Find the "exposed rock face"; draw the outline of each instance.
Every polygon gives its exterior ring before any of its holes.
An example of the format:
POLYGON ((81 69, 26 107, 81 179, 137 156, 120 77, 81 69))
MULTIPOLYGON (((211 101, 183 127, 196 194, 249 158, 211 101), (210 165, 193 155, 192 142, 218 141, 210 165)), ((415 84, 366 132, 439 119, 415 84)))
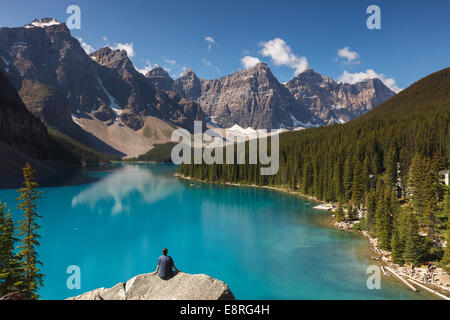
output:
POLYGON ((286 86, 298 102, 303 106, 307 108, 313 113, 315 117, 321 120, 326 124, 331 124, 337 122, 346 122, 372 109, 395 94, 378 79, 370 79, 355 84, 339 83, 325 76, 319 74, 309 69, 294 78, 286 84, 286 86))
MULTIPOLYGON (((179 97, 168 95, 162 90, 155 88, 150 81, 137 71, 124 51, 104 48, 88 56, 80 45, 79 41, 73 38, 65 24, 49 18, 35 20, 22 28, 0 28, 0 66, 17 90, 30 111, 45 123, 98 150, 102 142, 97 136, 97 132, 92 128, 80 125, 81 119, 95 119, 105 127, 112 125, 117 122, 134 130, 138 130, 142 128, 148 116, 156 117, 171 124, 174 128, 180 126, 192 131, 194 120, 204 120, 203 112, 197 104, 183 100, 179 97)), ((116 153, 105 145, 101 151, 116 153)), ((119 135, 113 139, 121 139, 119 135)))
POLYGON ((152 116, 168 121, 173 124, 187 129, 193 132, 194 120, 204 121, 204 116, 202 110, 197 104, 190 101, 186 101, 175 95, 154 87, 151 81, 143 75, 136 71, 131 61, 124 50, 113 50, 107 47, 94 52, 90 55, 92 59, 96 61, 95 68, 97 73, 100 77, 103 85, 107 92, 114 92, 114 97, 117 108, 121 111, 113 110, 117 113, 120 112, 119 119, 132 129, 137 130, 141 129, 145 121, 145 117, 152 116))
POLYGON ((206 275, 202 274, 193 275, 184 273, 180 273, 168 280, 162 280, 158 275, 146 274, 138 275, 124 283, 119 283, 110 289, 101 288, 67 299, 69 300, 234 300, 235 298, 228 286, 223 282, 206 275))
POLYGON ((185 89, 183 90, 177 87, 177 93, 183 91, 189 98, 198 100, 204 111, 212 121, 227 129, 237 123, 244 128, 250 127, 258 129, 268 129, 284 127, 294 127, 290 115, 294 114, 296 118, 308 121, 314 121, 307 109, 299 105, 287 89, 275 78, 267 64, 261 63, 247 70, 241 70, 217 80, 198 80, 192 72, 187 72, 175 83, 185 89), (201 95, 197 98, 199 91, 198 83, 201 83, 201 95), (189 85, 187 90, 185 84, 189 85))
POLYGON ((167 91, 173 89, 174 81, 165 70, 161 67, 156 67, 156 68, 150 71, 145 75, 153 85, 156 88, 167 91))
POLYGON ((202 95, 202 82, 205 82, 205 80, 200 80, 192 69, 188 69, 180 78, 174 81, 174 91, 180 95, 180 96, 188 98, 192 100, 198 100, 202 95))
POLYGON ((154 70, 158 77, 158 83, 165 83, 165 91, 173 81, 172 90, 181 96, 198 102, 207 116, 214 122, 222 127, 227 128, 237 124, 244 128, 251 127, 258 129, 289 128, 323 125, 334 123, 345 122, 370 110, 380 103, 394 95, 379 79, 373 79, 354 84, 340 83, 319 74, 310 69, 300 74, 284 85, 279 83, 266 63, 260 63, 254 67, 246 70, 241 70, 219 79, 208 80, 198 78, 192 69, 188 70, 178 79, 174 81, 165 73, 154 70))

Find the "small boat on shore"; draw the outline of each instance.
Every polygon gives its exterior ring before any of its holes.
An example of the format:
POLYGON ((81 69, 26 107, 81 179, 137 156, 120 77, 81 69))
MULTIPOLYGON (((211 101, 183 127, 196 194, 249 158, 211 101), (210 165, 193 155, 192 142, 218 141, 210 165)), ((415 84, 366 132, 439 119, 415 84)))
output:
POLYGON ((330 204, 322 204, 318 205, 312 208, 316 209, 329 211, 333 209, 333 206, 330 204))

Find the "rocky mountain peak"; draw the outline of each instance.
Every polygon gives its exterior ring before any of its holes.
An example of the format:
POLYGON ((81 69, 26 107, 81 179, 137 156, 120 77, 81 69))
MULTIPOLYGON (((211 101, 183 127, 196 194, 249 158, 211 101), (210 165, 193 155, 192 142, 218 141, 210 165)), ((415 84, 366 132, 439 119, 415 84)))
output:
POLYGON ((158 67, 155 68, 149 71, 145 76, 155 87, 166 91, 171 90, 172 90, 173 85, 174 81, 169 75, 164 68, 158 66, 158 67))
POLYGON ((64 23, 58 21, 54 18, 50 18, 46 17, 48 18, 41 18, 35 19, 30 23, 24 26, 26 28, 40 27, 41 28, 49 27, 57 25, 63 25, 64 23))
POLYGON ((301 85, 308 85, 324 83, 334 83, 336 82, 332 79, 322 75, 316 72, 311 68, 308 68, 308 69, 301 73, 296 76, 288 82, 286 83, 286 87, 290 88, 289 87, 301 85))
POLYGON ((240 70, 230 75, 231 76, 235 74, 244 74, 255 75, 259 74, 262 76, 272 75, 271 69, 270 68, 266 63, 262 62, 259 63, 252 67, 247 69, 240 70))
POLYGON ((191 68, 187 69, 182 75, 181 78, 197 78, 197 76, 193 69, 191 68))
POLYGON ((373 87, 373 88, 385 90, 386 88, 386 86, 380 79, 376 78, 370 78, 372 79, 367 79, 361 82, 364 83, 365 83, 373 87))
POLYGON ((121 67, 125 67, 134 68, 132 63, 127 54, 126 50, 115 49, 115 50, 108 47, 104 47, 90 54, 90 57, 98 63, 105 66, 116 69, 121 67))
POLYGON ((159 66, 155 68, 147 72, 147 73, 145 76, 148 78, 170 78, 170 77, 167 71, 163 68, 159 66))
POLYGON ((285 90, 274 75, 269 67, 266 63, 261 62, 253 67, 246 69, 240 70, 236 72, 219 79, 230 83, 234 82, 238 85, 245 83, 249 86, 256 90, 264 90, 264 91, 270 87, 285 90))
POLYGON ((309 69, 298 75, 288 82, 285 85, 294 97, 300 104, 308 107, 315 117, 327 124, 345 122, 370 110, 385 100, 391 97, 395 94, 378 79, 369 79, 354 84, 338 82, 332 79, 315 72, 314 70, 309 69))
POLYGON ((249 70, 253 69, 260 70, 266 70, 270 71, 270 69, 268 65, 266 65, 268 64, 264 62, 261 62, 257 63, 254 67, 247 69, 249 70))
POLYGON ((196 101, 200 96, 202 92, 202 85, 201 81, 197 76, 194 71, 190 68, 184 72, 182 76, 174 81, 174 91, 182 97, 190 99, 196 101))

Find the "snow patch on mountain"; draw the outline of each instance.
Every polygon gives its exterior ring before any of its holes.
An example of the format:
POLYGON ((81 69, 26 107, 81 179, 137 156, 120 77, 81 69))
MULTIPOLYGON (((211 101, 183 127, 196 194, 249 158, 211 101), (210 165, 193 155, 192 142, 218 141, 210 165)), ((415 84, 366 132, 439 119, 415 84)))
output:
POLYGON ((113 111, 116 115, 116 117, 119 117, 123 111, 125 109, 123 108, 117 104, 116 100, 106 89, 103 84, 101 80, 97 75, 96 77, 98 82, 101 88, 110 101, 110 105, 109 106, 113 111))
POLYGON ((7 66, 11 65, 10 64, 3 55, 2 58, 2 59, 6 65, 7 66))
POLYGON ((310 128, 319 127, 321 126, 317 124, 313 124, 309 121, 305 123, 298 120, 291 114, 289 114, 291 119, 293 122, 293 123, 294 128, 300 128, 298 127, 305 128, 310 128))
POLYGON ((338 105, 332 105, 330 108, 330 109, 337 110, 345 109, 345 106, 340 105, 336 104, 338 105))
POLYGON ((59 25, 62 23, 54 19, 49 20, 51 21, 45 21, 47 20, 41 21, 43 20, 38 20, 34 21, 29 24, 24 26, 25 28, 29 28, 38 27, 43 28, 55 25, 59 25))

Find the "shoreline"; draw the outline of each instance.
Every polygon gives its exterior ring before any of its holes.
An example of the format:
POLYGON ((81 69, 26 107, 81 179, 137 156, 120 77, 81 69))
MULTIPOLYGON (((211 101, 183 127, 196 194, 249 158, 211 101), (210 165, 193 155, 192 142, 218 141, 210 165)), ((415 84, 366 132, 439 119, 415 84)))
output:
MULTIPOLYGON (((421 287, 428 288, 424 291, 428 294, 433 294, 443 300, 450 300, 450 275, 444 274, 442 268, 439 268, 434 271, 433 281, 438 274, 439 276, 437 280, 442 283, 430 283, 424 282, 421 278, 426 271, 422 270, 424 268, 416 268, 417 272, 413 275, 406 266, 400 266, 391 262, 390 257, 390 252, 378 248, 376 238, 371 237, 367 231, 358 231, 353 229, 354 222, 336 222, 330 214, 330 225, 341 230, 349 232, 354 232, 367 239, 370 249, 377 255, 370 259, 377 261, 381 268, 383 276, 400 283, 404 282, 415 287, 421 287), (385 272, 385 268, 391 272, 385 272), (395 274, 392 278, 390 273, 395 274)), ((222 183, 202 180, 184 176, 176 172, 174 176, 184 180, 205 183, 209 183, 221 185, 244 187, 263 188, 278 191, 297 196, 322 204, 330 203, 318 199, 312 196, 305 195, 299 192, 293 191, 286 188, 270 186, 260 186, 253 184, 244 184, 224 182, 222 183)))

